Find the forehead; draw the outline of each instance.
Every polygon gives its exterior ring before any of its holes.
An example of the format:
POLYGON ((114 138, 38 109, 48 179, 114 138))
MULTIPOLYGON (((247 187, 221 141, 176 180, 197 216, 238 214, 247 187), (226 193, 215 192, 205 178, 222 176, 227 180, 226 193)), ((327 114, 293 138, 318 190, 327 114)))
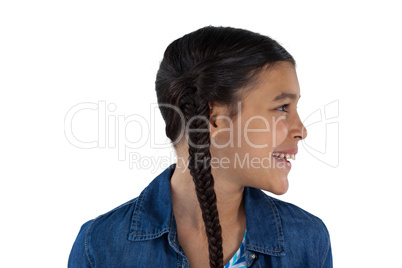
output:
POLYGON ((265 101, 268 98, 273 101, 275 98, 283 93, 288 93, 295 94, 298 98, 300 94, 300 90, 297 76, 295 68, 292 63, 288 62, 282 62, 276 64, 272 66, 266 70, 262 71, 257 77, 257 82, 253 88, 249 93, 255 97, 260 98, 264 98, 265 101))

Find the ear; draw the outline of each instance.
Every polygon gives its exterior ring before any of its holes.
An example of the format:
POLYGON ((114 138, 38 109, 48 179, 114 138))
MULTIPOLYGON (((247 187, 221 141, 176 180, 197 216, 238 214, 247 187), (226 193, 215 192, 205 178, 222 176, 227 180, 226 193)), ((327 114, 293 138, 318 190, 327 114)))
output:
POLYGON ((221 127, 223 127, 222 120, 221 121, 222 116, 226 115, 227 111, 227 110, 226 106, 222 105, 212 104, 211 103, 209 104, 210 108, 209 120, 210 126, 210 132, 212 133, 221 127))
POLYGON ((214 104, 210 103, 209 104, 209 111, 210 109, 209 116, 209 122, 210 132, 213 132, 213 129, 217 127, 216 122, 216 117, 215 113, 217 111, 215 111, 216 109, 214 104))

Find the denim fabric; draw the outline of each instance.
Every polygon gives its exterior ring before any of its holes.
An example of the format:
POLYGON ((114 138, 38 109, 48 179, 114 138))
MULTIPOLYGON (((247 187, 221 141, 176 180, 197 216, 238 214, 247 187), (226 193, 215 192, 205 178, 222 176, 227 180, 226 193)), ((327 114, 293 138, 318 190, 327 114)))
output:
MULTIPOLYGON (((138 197, 96 218, 85 223, 81 228, 69 256, 68 267, 104 267, 108 268, 141 267, 189 267, 189 263, 177 239, 177 230, 175 218, 173 212, 170 188, 170 179, 175 167, 174 163, 152 181, 141 193, 138 197)), ((245 186, 244 195, 247 233, 246 242, 246 262, 248 267, 332 267, 332 259, 330 239, 327 229, 323 222, 315 216, 290 203, 284 202, 269 196, 259 189, 245 186)))

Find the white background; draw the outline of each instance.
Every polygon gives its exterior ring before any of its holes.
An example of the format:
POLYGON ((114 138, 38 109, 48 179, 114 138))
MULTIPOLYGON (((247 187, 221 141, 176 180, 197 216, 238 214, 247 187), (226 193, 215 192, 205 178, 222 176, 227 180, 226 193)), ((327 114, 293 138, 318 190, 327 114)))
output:
MULTIPOLYGON (((118 159, 118 149, 106 144, 105 148, 84 149, 73 146, 65 136, 65 116, 72 107, 81 103, 113 103, 117 109, 106 114, 113 118, 137 115, 149 119, 150 104, 156 102, 154 87, 155 76, 165 48, 171 41, 206 25, 239 27, 271 36, 284 46, 296 59, 302 98, 297 107, 303 121, 332 102, 339 104, 329 125, 323 121, 308 128, 308 138, 299 147, 299 152, 289 175, 290 190, 279 199, 294 203, 321 218, 330 230, 335 267, 401 267, 400 257, 402 233, 400 168, 401 140, 401 27, 402 23, 397 1, 280 1, 201 1, 196 2, 152 1, 137 3, 133 1, 2 1, 0 5, 0 195, 1 215, 0 242, 1 246, 0 267, 66 267, 69 253, 81 224, 137 196, 148 183, 166 167, 160 165, 156 170, 131 168, 128 161, 118 159)), ((76 115, 72 128, 77 138, 87 141, 97 140, 97 112, 88 111, 76 115)), ((129 151, 138 153, 143 157, 169 157, 170 149, 153 149, 148 141, 143 147, 129 151)), ((158 113, 155 119, 156 141, 164 141, 164 125, 158 113)), ((139 137, 139 125, 132 123, 121 134, 139 137)))

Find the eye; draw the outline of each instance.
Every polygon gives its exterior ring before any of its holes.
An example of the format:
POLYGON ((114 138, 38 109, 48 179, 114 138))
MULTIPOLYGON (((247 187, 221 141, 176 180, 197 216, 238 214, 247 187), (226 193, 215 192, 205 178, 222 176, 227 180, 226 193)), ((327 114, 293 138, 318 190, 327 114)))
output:
POLYGON ((286 108, 290 105, 288 104, 284 104, 286 105, 283 105, 277 108, 277 110, 280 109, 278 110, 285 112, 289 112, 286 110, 285 109, 286 108), (284 109, 282 109, 283 107, 284 109))

